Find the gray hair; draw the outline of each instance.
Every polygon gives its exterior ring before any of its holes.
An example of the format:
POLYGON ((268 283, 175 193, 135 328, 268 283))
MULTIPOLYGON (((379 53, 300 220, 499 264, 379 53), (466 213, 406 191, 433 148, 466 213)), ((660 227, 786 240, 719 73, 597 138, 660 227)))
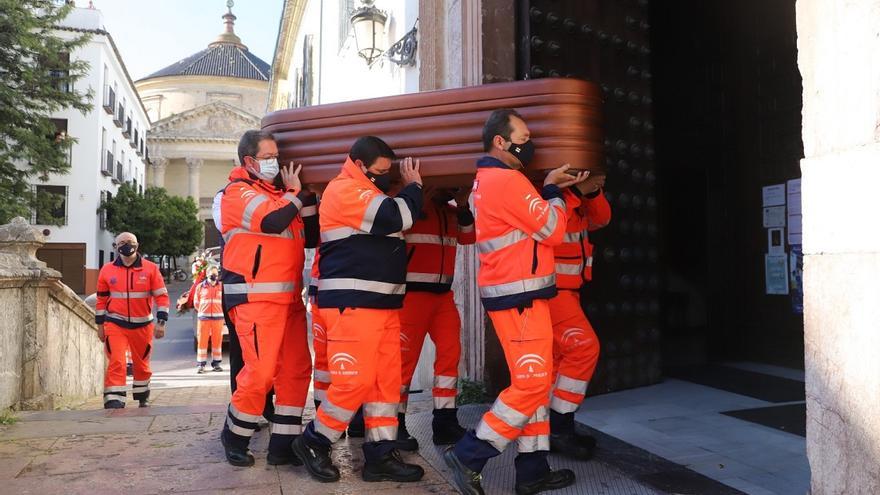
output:
POLYGON ((275 141, 274 135, 269 132, 261 130, 247 130, 242 136, 237 149, 240 166, 244 166, 244 158, 247 156, 255 157, 259 149, 259 143, 265 140, 270 140, 275 141))

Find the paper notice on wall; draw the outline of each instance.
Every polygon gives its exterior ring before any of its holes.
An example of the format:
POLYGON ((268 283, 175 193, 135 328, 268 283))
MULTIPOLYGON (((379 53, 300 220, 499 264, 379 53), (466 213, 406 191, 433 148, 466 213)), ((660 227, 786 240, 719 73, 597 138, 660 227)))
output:
POLYGON ((763 207, 774 206, 784 206, 786 202, 786 184, 778 184, 776 185, 766 186, 762 188, 763 198, 763 207))
POLYGON ((766 294, 771 295, 787 295, 789 291, 788 257, 786 254, 778 255, 765 254, 765 276, 766 294))
POLYGON ((785 206, 775 206, 771 207, 765 207, 763 210, 763 226, 766 228, 771 228, 784 227, 786 222, 786 210, 785 206))
POLYGON ((795 314, 803 314, 803 256, 801 246, 793 246, 789 256, 790 289, 792 300, 792 309, 795 314))
POLYGON ((802 222, 801 179, 795 179, 787 182, 787 210, 788 243, 791 245, 797 245, 802 244, 802 222))

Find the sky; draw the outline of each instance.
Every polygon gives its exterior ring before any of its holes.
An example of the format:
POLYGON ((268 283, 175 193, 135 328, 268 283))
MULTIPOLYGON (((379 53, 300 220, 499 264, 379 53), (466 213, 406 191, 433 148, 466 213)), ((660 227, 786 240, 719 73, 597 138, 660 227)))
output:
MULTIPOLYGON (((224 30, 222 15, 227 11, 226 0, 93 0, 94 6, 103 12, 105 27, 114 39, 132 79, 137 80, 178 61, 203 49, 224 30)), ((232 11, 236 16, 235 31, 249 50, 268 63, 272 62, 283 0, 236 0, 232 11)), ((76 0, 77 7, 88 7, 89 0, 76 0)))

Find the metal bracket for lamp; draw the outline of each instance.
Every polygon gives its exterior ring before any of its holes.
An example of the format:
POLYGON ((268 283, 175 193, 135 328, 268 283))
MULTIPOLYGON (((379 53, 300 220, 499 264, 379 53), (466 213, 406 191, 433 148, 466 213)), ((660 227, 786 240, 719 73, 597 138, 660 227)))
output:
POLYGON ((390 46, 386 51, 384 55, 392 62, 400 66, 414 66, 416 63, 416 57, 418 45, 418 18, 413 28, 399 40, 390 46))

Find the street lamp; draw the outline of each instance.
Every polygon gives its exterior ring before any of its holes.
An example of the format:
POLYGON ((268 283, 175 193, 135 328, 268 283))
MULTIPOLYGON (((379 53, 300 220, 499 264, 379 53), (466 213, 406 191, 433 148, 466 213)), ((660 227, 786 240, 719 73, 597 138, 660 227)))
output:
POLYGON ((375 0, 362 0, 362 5, 352 13, 350 20, 353 28, 358 54, 371 66, 376 59, 383 54, 385 48, 384 31, 387 18, 387 14, 373 5, 375 0))

